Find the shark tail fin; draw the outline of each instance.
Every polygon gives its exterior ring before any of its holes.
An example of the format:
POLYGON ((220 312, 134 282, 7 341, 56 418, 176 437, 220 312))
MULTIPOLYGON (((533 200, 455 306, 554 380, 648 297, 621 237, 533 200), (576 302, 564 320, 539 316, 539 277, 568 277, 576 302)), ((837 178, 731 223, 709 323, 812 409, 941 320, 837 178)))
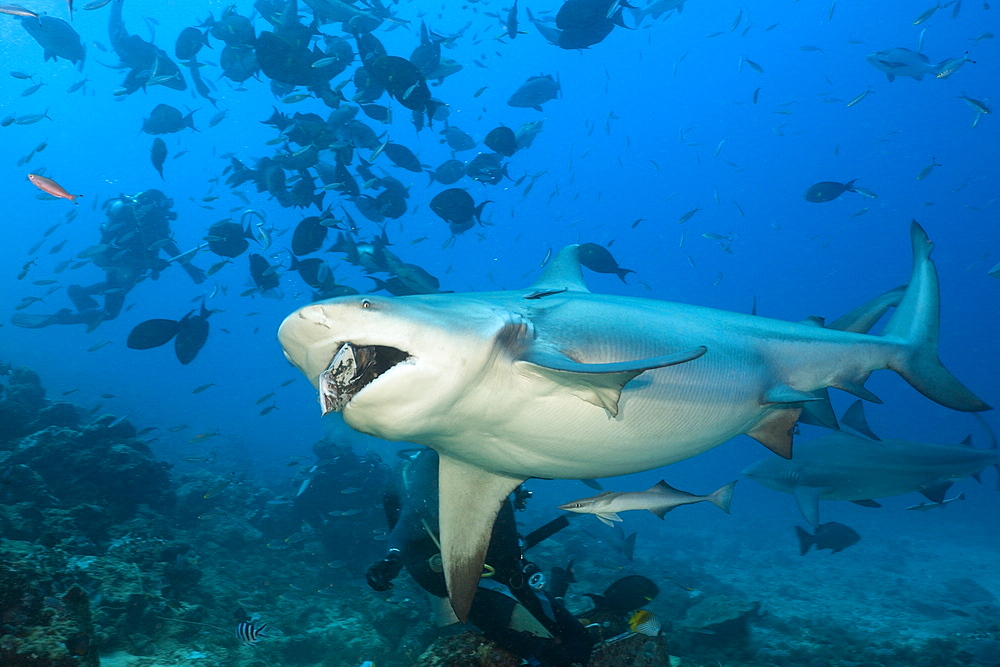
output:
POLYGON ((908 286, 898 306, 885 327, 882 337, 898 339, 901 344, 899 351, 889 361, 889 368, 897 372, 912 386, 931 400, 955 410, 976 412, 991 409, 988 405, 968 389, 943 366, 937 352, 939 333, 939 292, 937 271, 929 256, 933 247, 924 229, 914 220, 910 229, 913 254, 913 268, 908 286))
POLYGON ((439 458, 439 518, 442 558, 447 586, 453 609, 460 620, 466 622, 480 580, 493 527, 499 510, 510 494, 525 479, 489 472, 441 454, 439 458))
POLYGON ((730 506, 734 488, 738 480, 734 480, 715 491, 707 499, 726 513, 730 514, 730 506))
POLYGON ((805 555, 814 544, 814 539, 812 535, 798 526, 795 526, 800 548, 800 555, 805 555))

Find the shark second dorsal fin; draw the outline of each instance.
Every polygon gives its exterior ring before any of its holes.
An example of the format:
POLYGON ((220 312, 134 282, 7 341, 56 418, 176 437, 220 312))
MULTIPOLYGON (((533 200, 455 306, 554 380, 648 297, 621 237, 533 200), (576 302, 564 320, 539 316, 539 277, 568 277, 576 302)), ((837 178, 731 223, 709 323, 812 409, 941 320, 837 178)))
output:
POLYGON ((455 613, 462 622, 466 621, 477 589, 496 517, 502 505, 510 494, 526 478, 509 476, 486 471, 444 455, 439 456, 439 520, 442 558, 449 595, 455 613))
POLYGON ((578 253, 578 244, 573 244, 565 247, 556 254, 547 265, 541 277, 528 288, 536 292, 563 291, 589 292, 584 280, 578 253))
POLYGON ((870 428, 867 421, 862 402, 859 400, 851 404, 841 418, 842 424, 850 428, 856 432, 872 440, 877 441, 881 440, 870 428))

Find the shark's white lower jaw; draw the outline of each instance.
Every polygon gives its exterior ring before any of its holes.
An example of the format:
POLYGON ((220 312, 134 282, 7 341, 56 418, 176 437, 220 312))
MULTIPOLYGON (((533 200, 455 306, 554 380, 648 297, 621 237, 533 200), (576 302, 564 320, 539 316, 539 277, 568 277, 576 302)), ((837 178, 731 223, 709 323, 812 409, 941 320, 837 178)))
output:
POLYGON ((407 352, 389 346, 369 345, 357 345, 348 341, 339 344, 336 352, 327 368, 319 377, 319 397, 323 416, 333 412, 343 411, 352 399, 393 367, 411 358, 407 352))

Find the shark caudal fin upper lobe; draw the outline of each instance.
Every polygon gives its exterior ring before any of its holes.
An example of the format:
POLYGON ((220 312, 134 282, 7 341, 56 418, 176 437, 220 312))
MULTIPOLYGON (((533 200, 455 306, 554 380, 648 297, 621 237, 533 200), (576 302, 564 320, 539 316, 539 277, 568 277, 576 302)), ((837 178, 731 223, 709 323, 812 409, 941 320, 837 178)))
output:
POLYGON ((912 386, 927 397, 944 406, 961 411, 984 411, 992 408, 966 387, 945 368, 938 357, 937 347, 939 335, 939 292, 937 271, 929 256, 933 247, 924 229, 914 220, 910 229, 913 254, 913 267, 910 281, 901 301, 885 327, 882 337, 899 339, 901 344, 897 353, 889 360, 888 367, 898 373, 912 386))

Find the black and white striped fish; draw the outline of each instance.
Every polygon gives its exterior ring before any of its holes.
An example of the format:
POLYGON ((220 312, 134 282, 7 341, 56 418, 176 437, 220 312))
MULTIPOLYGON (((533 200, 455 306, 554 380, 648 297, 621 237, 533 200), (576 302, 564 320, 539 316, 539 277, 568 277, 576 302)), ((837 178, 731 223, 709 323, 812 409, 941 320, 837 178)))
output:
POLYGON ((238 624, 235 630, 236 635, 244 644, 255 644, 259 638, 268 636, 263 633, 268 624, 267 622, 258 627, 251 619, 238 624))

